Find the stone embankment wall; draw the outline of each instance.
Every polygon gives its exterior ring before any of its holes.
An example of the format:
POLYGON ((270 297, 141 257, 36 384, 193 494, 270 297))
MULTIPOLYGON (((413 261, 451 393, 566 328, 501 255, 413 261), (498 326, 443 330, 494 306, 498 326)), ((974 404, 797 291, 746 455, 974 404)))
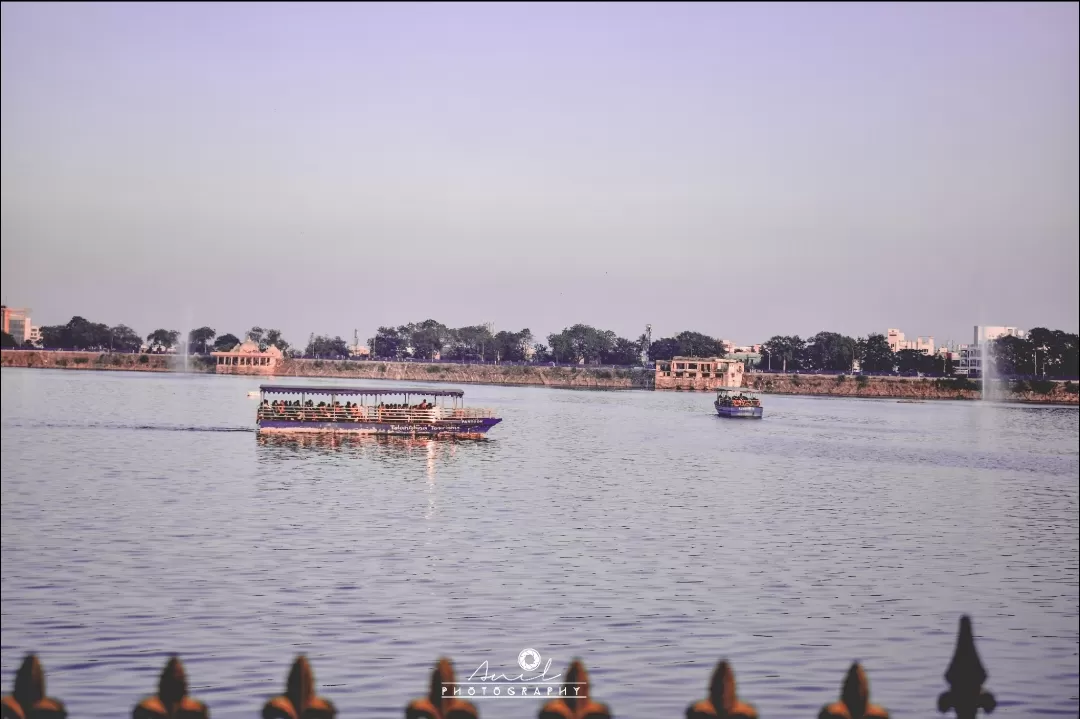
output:
MULTIPOLYGON (((918 400, 953 399, 976 400, 982 398, 979 389, 964 388, 965 380, 897 377, 862 377, 823 375, 783 375, 771 374, 746 374, 744 382, 746 386, 765 393, 780 394, 815 395, 918 400)), ((1016 392, 1009 383, 999 382, 1000 399, 1006 401, 1051 404, 1079 404, 1078 384, 1069 382, 1051 382, 1046 393, 1035 391, 1025 382, 1024 391, 1016 392)))
POLYGON ((359 362, 288 359, 277 369, 276 376, 316 377, 331 377, 390 380, 404 382, 443 382, 460 384, 526 385, 568 388, 597 389, 638 389, 651 387, 653 372, 640 370, 587 367, 548 367, 538 366, 437 364, 367 361, 359 362))
MULTIPOLYGON (((523 385, 588 389, 652 389, 654 375, 651 371, 589 367, 545 367, 537 366, 436 364, 366 361, 360 362, 287 359, 277 368, 276 377, 328 377, 348 379, 378 379, 402 382, 441 382, 461 384, 523 385)), ((980 399, 979 389, 963 388, 964 381, 890 377, 861 377, 818 375, 745 374, 745 385, 765 393, 921 400, 946 399, 980 399)), ((115 354, 92 352, 45 352, 4 350, 2 354, 2 366, 65 369, 183 372, 182 359, 168 355, 115 354)), ((1078 384, 1069 382, 1052 382, 1047 392, 1036 391, 1029 385, 1021 392, 1012 391, 1003 381, 999 398, 1007 401, 1073 405, 1079 404, 1078 384)), ((188 363, 189 372, 214 373, 215 366, 211 358, 191 357, 188 363)))
MULTIPOLYGON (((93 370, 145 371, 158 372, 183 371, 183 359, 174 355, 156 354, 130 354, 91 352, 54 352, 15 350, 5 350, 0 353, 0 364, 5 367, 93 370)), ((188 361, 188 371, 204 373, 213 372, 214 366, 211 358, 191 357, 188 361)))
MULTIPOLYGON (((301 359, 286 359, 276 368, 275 377, 318 377, 360 379, 378 379, 405 382, 443 382, 461 384, 529 385, 568 388, 597 389, 639 389, 651 387, 653 375, 652 371, 587 367, 546 367, 538 366, 437 364, 369 361, 332 361, 301 359)), ((2 351, 2 367, 175 372, 183 370, 181 359, 171 355, 116 354, 92 352, 44 352, 20 351, 2 351)), ((191 357, 188 366, 189 372, 212 373, 216 370, 212 358, 191 357)))

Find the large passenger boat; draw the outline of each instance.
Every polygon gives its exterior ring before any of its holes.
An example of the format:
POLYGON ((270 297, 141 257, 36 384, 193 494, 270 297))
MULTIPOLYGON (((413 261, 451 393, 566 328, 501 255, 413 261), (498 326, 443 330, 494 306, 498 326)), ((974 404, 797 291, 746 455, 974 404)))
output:
POLYGON ((495 425, 502 421, 490 409, 464 408, 462 389, 414 389, 261 385, 257 420, 258 432, 264 433, 320 432, 410 436, 481 438, 495 425))
POLYGON ((739 418, 763 418, 763 409, 760 401, 754 392, 745 388, 725 388, 719 390, 714 405, 719 416, 739 418))

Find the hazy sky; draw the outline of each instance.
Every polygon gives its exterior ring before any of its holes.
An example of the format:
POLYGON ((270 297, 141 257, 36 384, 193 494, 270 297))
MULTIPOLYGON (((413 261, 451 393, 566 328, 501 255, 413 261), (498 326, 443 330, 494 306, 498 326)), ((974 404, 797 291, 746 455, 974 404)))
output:
POLYGON ((635 337, 651 322, 657 337, 690 328, 741 342, 829 329, 857 335, 899 326, 904 332, 968 341, 974 324, 1043 325, 1076 331, 1078 324, 1078 4, 355 4, 2 4, 2 295, 8 305, 32 307, 34 324, 64 323, 74 314, 147 333, 159 326, 182 330, 204 324, 237 334, 254 324, 279 327, 297 345, 312 332, 368 337, 376 326, 434 318, 454 326, 492 321, 498 329, 529 327, 539 336, 580 321, 635 337))

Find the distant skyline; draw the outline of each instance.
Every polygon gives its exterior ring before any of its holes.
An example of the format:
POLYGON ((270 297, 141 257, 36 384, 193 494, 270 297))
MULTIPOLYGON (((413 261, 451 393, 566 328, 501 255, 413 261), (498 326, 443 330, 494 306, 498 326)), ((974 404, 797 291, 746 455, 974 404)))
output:
POLYGON ((973 324, 1051 327, 1076 332, 1080 324, 1079 17, 1077 3, 911 4, 41 4, 3 3, 0 81, 0 283, 5 304, 32 307, 34 324, 62 324, 75 314, 148 332, 210 325, 222 333, 274 325, 296 346, 312 332, 366 340, 378 325, 435 319, 452 326, 493 322, 498 330, 528 327, 540 338, 579 321, 635 338, 651 323, 656 338, 688 328, 743 343, 826 330, 859 336, 896 327, 909 334, 967 343, 973 324))

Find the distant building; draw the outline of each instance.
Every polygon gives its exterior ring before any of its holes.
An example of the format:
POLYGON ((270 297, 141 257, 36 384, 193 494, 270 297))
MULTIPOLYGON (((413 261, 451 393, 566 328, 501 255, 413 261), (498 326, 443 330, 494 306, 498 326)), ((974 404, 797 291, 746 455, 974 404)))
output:
POLYGON ((754 346, 734 347, 730 351, 726 353, 724 359, 729 360, 741 361, 745 368, 756 368, 763 357, 760 349, 760 345, 752 345, 754 346), (755 351, 754 347, 758 347, 755 351))
POLYGON ((368 347, 359 345, 354 345, 349 347, 350 356, 355 357, 363 357, 365 358, 370 356, 370 350, 368 347))
POLYGON ((739 360, 720 358, 675 357, 671 360, 660 360, 656 362, 654 387, 660 389, 713 390, 725 387, 741 387, 743 383, 744 363, 739 360))
POLYGON ((1026 337, 1027 332, 1014 327, 1000 326, 974 326, 973 341, 972 345, 960 345, 958 352, 959 358, 954 372, 959 375, 978 376, 983 370, 984 360, 982 350, 982 344, 992 342, 1004 336, 1026 337))
POLYGON ((17 344, 21 345, 30 337, 32 325, 29 315, 30 310, 26 308, 13 308, 5 306, 0 306, 0 314, 2 314, 2 330, 7 333, 13 336, 17 344))
POLYGON ((275 346, 270 346, 265 351, 261 351, 258 344, 249 340, 240 344, 228 351, 212 352, 211 356, 216 360, 216 373, 223 374, 238 374, 273 375, 277 366, 281 363, 284 354, 275 346))
POLYGON ((973 340, 973 344, 979 345, 985 342, 990 342, 1005 336, 1014 336, 1022 339, 1026 337, 1027 332, 1014 327, 1000 326, 974 326, 973 340))
POLYGON ((42 334, 40 326, 31 326, 28 336, 28 339, 35 345, 40 346, 42 342, 42 334))
POLYGON ((904 333, 898 329, 890 328, 886 334, 886 340, 890 348, 894 353, 903 350, 916 350, 926 355, 931 355, 935 353, 935 344, 933 336, 925 337, 918 337, 914 340, 907 340, 904 333))

